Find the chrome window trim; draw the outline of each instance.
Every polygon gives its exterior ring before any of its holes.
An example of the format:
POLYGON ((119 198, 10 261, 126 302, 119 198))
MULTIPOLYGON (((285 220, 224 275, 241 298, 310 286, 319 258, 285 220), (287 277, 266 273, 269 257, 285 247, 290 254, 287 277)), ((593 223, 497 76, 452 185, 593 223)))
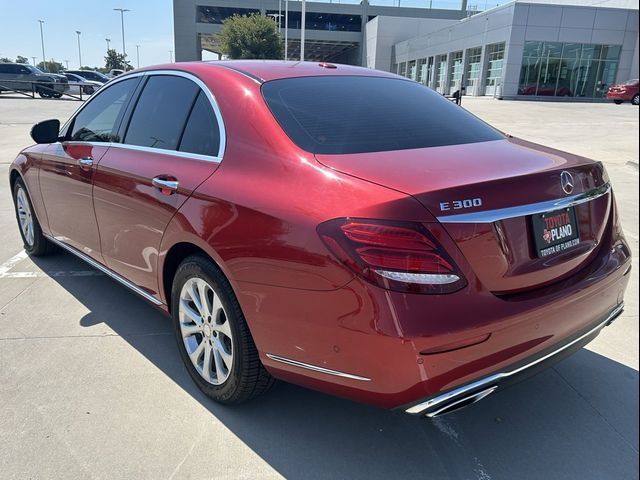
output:
POLYGON ((507 219, 544 213, 574 206, 594 200, 609 193, 612 185, 608 182, 589 191, 559 199, 506 208, 461 214, 445 215, 437 217, 437 220, 442 223, 491 223, 507 219))
POLYGON ((99 270, 128 288, 152 303, 159 306, 164 304, 162 302, 150 294, 131 282, 85 254, 73 247, 69 245, 60 239, 47 234, 44 234, 48 240, 73 254, 93 267, 99 270))
POLYGON ((310 370, 321 373, 359 381, 371 381, 370 378, 360 376, 326 368, 301 362, 277 355, 266 353, 266 356, 270 359, 285 364, 310 370))
MULTIPOLYGON (((61 128, 60 131, 65 130, 76 117, 97 95, 101 91, 112 86, 117 83, 131 78, 164 75, 183 77, 194 82, 206 95, 212 107, 218 123, 220 142, 218 154, 214 156, 149 147, 128 144, 117 142, 76 142, 86 144, 107 146, 111 147, 128 149, 153 153, 157 153, 220 163, 223 158, 226 147, 226 128, 217 102, 214 95, 206 85, 199 78, 194 75, 184 71, 163 69, 164 70, 153 70, 131 73, 119 76, 104 85, 81 106, 80 106, 61 128)), ((72 141, 66 143, 77 143, 72 141)))
MULTIPOLYGON (((513 370, 497 373, 471 383, 467 384, 418 404, 405 409, 406 413, 416 415, 443 403, 452 400, 498 381, 504 378, 515 375, 549 359, 565 350, 606 326, 624 311, 624 303, 620 303, 609 312, 604 320, 597 325, 575 339, 567 343, 547 354, 531 362, 521 366, 513 370)), ((426 414, 428 416, 436 416, 442 409, 437 410, 426 414)))

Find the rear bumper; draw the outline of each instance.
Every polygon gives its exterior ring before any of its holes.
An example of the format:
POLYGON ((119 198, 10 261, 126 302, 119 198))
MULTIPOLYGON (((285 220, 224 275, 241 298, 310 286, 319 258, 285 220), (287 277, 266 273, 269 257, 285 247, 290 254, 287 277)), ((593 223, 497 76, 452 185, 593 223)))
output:
POLYGON ((587 329, 568 338, 563 342, 509 367, 500 371, 458 387, 401 407, 407 413, 414 415, 422 415, 433 417, 454 411, 467 405, 474 403, 491 394, 508 386, 531 376, 565 358, 581 348, 595 338, 603 328, 611 323, 623 312, 624 304, 622 303, 615 307, 603 318, 587 329))

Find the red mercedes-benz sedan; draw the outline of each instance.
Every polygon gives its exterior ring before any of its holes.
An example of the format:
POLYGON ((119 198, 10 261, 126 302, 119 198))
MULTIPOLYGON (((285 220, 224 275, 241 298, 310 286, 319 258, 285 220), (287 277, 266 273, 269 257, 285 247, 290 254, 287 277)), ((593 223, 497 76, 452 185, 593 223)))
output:
POLYGON ((603 164, 504 135, 422 85, 391 74, 350 66, 272 61, 182 63, 149 68, 122 75, 99 90, 61 128, 57 120, 42 121, 31 130, 37 144, 22 151, 10 167, 10 179, 21 233, 27 253, 42 256, 58 246, 78 256, 172 315, 180 354, 192 379, 211 398, 222 403, 239 403, 267 390, 276 378, 375 405, 432 417, 476 401, 582 347, 620 314, 631 267, 630 251, 622 232, 610 183, 603 164))
POLYGON ((614 101, 617 104, 621 104, 625 101, 629 101, 634 105, 640 105, 640 81, 637 79, 632 79, 624 84, 616 85, 611 85, 608 89, 607 94, 607 98, 614 101))

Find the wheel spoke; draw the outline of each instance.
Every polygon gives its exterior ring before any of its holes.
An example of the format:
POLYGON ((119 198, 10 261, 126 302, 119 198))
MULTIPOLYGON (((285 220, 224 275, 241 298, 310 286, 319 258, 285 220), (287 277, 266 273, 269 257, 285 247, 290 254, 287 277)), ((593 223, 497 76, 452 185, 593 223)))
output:
POLYGON ((182 337, 186 338, 201 332, 202 331, 200 326, 196 324, 195 325, 191 324, 186 324, 182 323, 181 325, 181 329, 182 337))
POLYGON ((223 343, 218 337, 214 341, 214 348, 219 354, 221 358, 224 363, 227 370, 230 370, 232 365, 232 354, 226 351, 225 347, 223 343))
POLYGON ((198 361, 204 349, 204 347, 205 341, 203 340, 196 348, 193 352, 189 354, 190 357, 193 363, 193 364, 197 366, 198 361))
POLYGON ((205 344, 204 351, 203 370, 203 376, 207 381, 211 381, 211 355, 212 349, 211 345, 207 342, 203 340, 203 344, 205 344))
POLYGON ((219 323, 214 323, 213 328, 214 326, 214 329, 228 337, 231 338, 232 336, 229 323, 227 319, 225 318, 223 323, 217 324, 219 323))
POLYGON ((194 323, 197 325, 202 325, 202 320, 201 316, 190 307, 188 303, 185 299, 180 299, 180 312, 190 319, 194 323))
POLYGON ((192 283, 189 290, 188 289, 188 293, 192 300, 200 315, 200 316, 204 316, 205 314, 198 291, 197 287, 195 283, 192 283))
POLYGON ((211 307, 209 303, 208 294, 208 290, 211 288, 204 282, 201 281, 197 283, 198 288, 198 292, 202 309, 201 312, 204 317, 207 317, 211 315, 211 307))
POLYGON ((226 373, 223 365, 223 361, 220 354, 219 350, 216 348, 213 349, 215 367, 216 369, 216 375, 219 382, 223 381, 228 376, 228 372, 226 373))

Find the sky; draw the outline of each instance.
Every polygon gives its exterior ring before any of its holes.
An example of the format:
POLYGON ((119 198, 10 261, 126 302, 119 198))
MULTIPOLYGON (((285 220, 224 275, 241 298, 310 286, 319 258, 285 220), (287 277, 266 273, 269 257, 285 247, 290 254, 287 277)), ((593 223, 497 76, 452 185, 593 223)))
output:
POLYGON ((81 44, 82 64, 86 66, 104 66, 104 58, 106 51, 106 37, 111 39, 110 47, 122 53, 122 42, 120 14, 112 8, 127 8, 132 11, 125 13, 125 43, 129 61, 136 67, 136 44, 140 45, 140 66, 168 63, 170 59, 169 51, 173 49, 173 0, 40 0, 0 0, 1 23, 0 34, 0 57, 7 57, 13 60, 19 55, 29 58, 35 56, 37 64, 43 60, 38 19, 44 20, 43 29, 47 61, 52 58, 66 66, 65 60, 69 60, 69 69, 78 68, 79 57, 76 30, 81 31, 80 40, 81 44))

